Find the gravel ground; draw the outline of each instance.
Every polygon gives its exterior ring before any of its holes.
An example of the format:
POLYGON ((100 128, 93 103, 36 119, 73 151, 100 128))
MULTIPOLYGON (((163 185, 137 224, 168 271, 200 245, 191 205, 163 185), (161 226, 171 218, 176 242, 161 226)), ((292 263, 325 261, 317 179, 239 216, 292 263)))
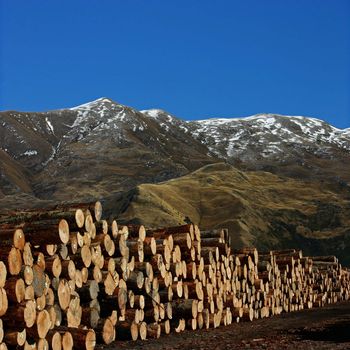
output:
POLYGON ((302 311, 280 315, 265 319, 241 323, 215 329, 192 331, 186 331, 180 334, 161 335, 161 339, 132 342, 124 342, 118 341, 103 349, 142 349, 146 350, 157 349, 165 349, 169 350, 176 349, 200 349, 204 350, 229 349, 269 349, 273 350, 288 349, 315 349, 319 350, 328 349, 340 350, 350 349, 350 302, 344 302, 322 308, 302 311))

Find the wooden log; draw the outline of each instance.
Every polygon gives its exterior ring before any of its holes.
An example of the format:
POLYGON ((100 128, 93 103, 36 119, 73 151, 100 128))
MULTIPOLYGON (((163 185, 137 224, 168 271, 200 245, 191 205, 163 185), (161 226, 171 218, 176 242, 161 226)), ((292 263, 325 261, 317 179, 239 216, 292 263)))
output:
POLYGON ((57 222, 61 219, 67 219, 71 223, 76 222, 76 224, 79 228, 83 227, 84 219, 84 215, 81 209, 67 206, 57 206, 49 208, 40 208, 32 210, 20 211, 9 213, 10 215, 1 219, 0 223, 6 222, 12 226, 16 226, 21 224, 25 222, 50 221, 57 221, 57 222))
POLYGON ((97 326, 95 330, 96 332, 96 339, 98 343, 110 344, 114 341, 116 337, 116 333, 114 321, 108 317, 105 320, 101 319, 97 326))
POLYGON ((243 309, 243 313, 242 317, 239 317, 243 320, 248 321, 253 321, 254 317, 254 312, 253 308, 249 307, 244 307, 243 309))
POLYGON ((31 328, 35 324, 36 318, 36 305, 33 300, 29 300, 24 303, 18 304, 15 306, 10 306, 7 311, 7 315, 12 315, 6 319, 6 323, 7 327, 14 329, 17 327, 24 327, 31 328))
POLYGON ((140 316, 139 309, 132 308, 134 309, 127 309, 124 314, 124 320, 130 322, 130 323, 134 321, 135 323, 139 324, 141 320, 140 316))
POLYGON ((118 224, 116 220, 112 220, 111 224, 109 226, 109 232, 108 232, 113 239, 116 239, 118 235, 118 224))
POLYGON ((32 251, 32 247, 30 243, 28 241, 24 246, 22 256, 24 265, 26 265, 32 267, 34 263, 34 260, 32 251))
POLYGON ((218 237, 203 238, 202 236, 200 243, 201 242, 201 247, 215 247, 220 245, 225 244, 224 240, 218 237))
MULTIPOLYGON (((72 350, 74 345, 74 342, 73 337, 71 332, 67 330, 64 330, 63 327, 60 327, 59 332, 61 333, 62 337, 62 349, 65 350, 72 350)), ((66 327, 65 329, 67 329, 66 327)))
POLYGON ((20 250, 14 247, 3 247, 3 248, 0 252, 0 260, 1 260, 5 263, 6 267, 8 273, 12 275, 17 275, 20 273, 22 266, 22 255, 20 250))
POLYGON ((315 262, 316 261, 325 262, 338 263, 338 259, 334 256, 314 256, 310 258, 315 262))
POLYGON ((195 299, 188 299, 186 300, 182 299, 179 299, 172 301, 172 314, 173 318, 177 319, 184 318, 189 319, 196 318, 198 313, 198 301, 195 299))
POLYGON ((82 209, 89 213, 93 213, 93 217, 95 221, 100 221, 102 218, 103 210, 102 205, 100 201, 97 201, 93 203, 78 203, 73 205, 77 208, 78 208, 82 209))
POLYGON ((0 226, 0 235, 2 243, 2 244, 7 245, 12 245, 16 248, 22 251, 24 247, 26 240, 25 241, 25 236, 22 229, 20 228, 15 229, 12 225, 4 224, 0 226))
POLYGON ((186 233, 179 233, 172 236, 173 242, 174 244, 179 246, 181 249, 190 250, 192 246, 192 241, 191 236, 189 232, 184 232, 186 233))
POLYGON ((71 297, 71 290, 67 280, 63 279, 60 279, 58 287, 57 292, 59 304, 62 310, 66 310, 68 309, 71 297))
POLYGON ((138 326, 139 335, 141 340, 146 340, 147 338, 147 324, 145 322, 141 322, 138 326))
POLYGON ((17 303, 21 303, 25 298, 25 284, 23 280, 24 279, 14 277, 10 277, 12 278, 7 279, 4 288, 6 292, 7 298, 10 302, 17 303))
POLYGON ((159 324, 161 328, 161 334, 166 334, 166 335, 170 334, 171 330, 170 320, 166 320, 164 321, 159 323, 159 324))
POLYGON ((157 252, 157 246, 156 241, 154 237, 145 237, 144 241, 143 242, 144 246, 143 247, 144 256, 146 257, 150 257, 156 254, 157 252))
POLYGON ((33 274, 33 280, 31 285, 33 286, 34 290, 35 296, 39 297, 42 296, 45 290, 46 282, 46 276, 43 269, 41 268, 36 264, 34 264, 32 268, 33 274))
POLYGON ((102 252, 107 255, 109 256, 113 256, 115 252, 115 246, 114 242, 110 236, 110 235, 106 233, 103 233, 98 235, 92 240, 91 245, 93 246, 97 246, 98 244, 101 248, 102 246, 102 252))
POLYGON ((61 258, 65 260, 68 259, 68 252, 69 254, 68 248, 66 244, 59 244, 58 247, 58 252, 61 258))
POLYGON ((139 272, 134 271, 132 272, 131 272, 126 282, 128 289, 130 289, 134 291, 138 291, 138 290, 142 289, 142 288, 144 284, 144 275, 142 271, 137 271, 139 272))
POLYGON ((69 327, 76 328, 80 326, 82 314, 82 309, 80 305, 80 300, 79 296, 75 291, 75 293, 71 295, 70 301, 66 312, 67 322, 67 326, 69 327))
POLYGON ((143 242, 145 239, 146 235, 146 231, 144 226, 142 225, 134 225, 128 224, 127 226, 129 234, 130 237, 139 239, 143 242))
POLYGON ((184 225, 171 227, 167 227, 147 232, 150 235, 156 238, 162 238, 168 235, 174 235, 182 233, 190 233, 192 240, 194 239, 194 225, 192 224, 188 224, 184 225))
POLYGON ((159 306, 157 305, 153 305, 153 307, 148 307, 146 308, 148 309, 144 310, 144 319, 145 321, 150 323, 157 322, 160 320, 159 306))
POLYGON ((0 288, 3 288, 5 286, 7 275, 7 270, 6 266, 3 261, 0 261, 0 288))
POLYGON ((66 219, 61 219, 58 223, 57 220, 47 220, 39 221, 28 223, 23 224, 21 227, 25 235, 27 241, 30 241, 32 245, 58 244, 60 243, 67 244, 69 241, 69 234, 70 232, 68 223, 66 219))
MULTIPOLYGON (((73 260, 60 260, 61 268, 61 272, 59 277, 66 279, 74 279, 76 274, 76 266, 73 260)), ((57 277, 56 275, 55 277, 57 277)))
POLYGON ((53 350, 61 350, 62 348, 62 337, 60 333, 58 331, 54 330, 50 330, 47 335, 46 338, 49 344, 49 347, 53 350))
POLYGON ((36 321, 35 322, 36 326, 27 328, 27 335, 31 338, 36 340, 45 338, 51 326, 51 321, 50 316, 47 310, 41 310, 37 315, 36 321))
POLYGON ((114 292, 117 287, 119 280, 119 276, 117 272, 114 272, 113 274, 109 272, 106 272, 103 284, 104 288, 103 290, 105 294, 109 295, 113 295, 114 292))
POLYGON ((143 242, 140 238, 136 240, 138 241, 131 241, 129 240, 125 242, 126 247, 128 248, 129 256, 133 256, 137 257, 139 262, 143 262, 144 258, 144 246, 143 242))
POLYGON ((21 347, 25 344, 26 340, 26 330, 25 328, 21 330, 10 330, 12 331, 7 330, 4 334, 4 341, 8 346, 16 348, 17 346, 21 347))
POLYGON ((25 243, 26 242, 24 233, 22 229, 17 229, 14 231, 13 238, 13 246, 18 249, 22 251, 23 251, 25 243))
POLYGON ((136 270, 142 272, 144 275, 145 276, 149 277, 150 280, 153 281, 154 274, 152 265, 148 262, 134 262, 134 269, 132 270, 136 270))
POLYGON ((161 333, 161 325, 157 323, 147 324, 147 337, 149 338, 158 339, 160 337, 161 333))
POLYGON ((44 250, 46 254, 47 253, 50 256, 52 256, 57 253, 58 249, 58 245, 52 244, 46 244, 45 247, 39 247, 41 246, 37 247, 40 249, 40 248, 44 250))
POLYGON ((60 277, 62 270, 62 265, 60 257, 57 255, 56 255, 46 259, 45 264, 45 268, 44 268, 46 272, 55 277, 58 278, 60 277))
POLYGON ((109 230, 109 228, 107 220, 100 220, 95 222, 96 233, 98 234, 102 233, 103 234, 107 234, 109 230))
POLYGON ((116 339, 119 340, 131 340, 129 339, 136 341, 138 338, 139 334, 139 330, 138 325, 134 322, 128 323, 130 322, 125 321, 121 321, 116 324, 116 339))
POLYGON ((78 292, 82 303, 90 302, 92 300, 97 299, 97 298, 99 294, 99 289, 100 291, 99 284, 94 280, 89 280, 80 288, 79 288, 78 292))
POLYGON ((81 325, 90 327, 94 329, 96 328, 100 319, 100 307, 99 302, 95 299, 91 301, 91 302, 84 306, 82 306, 81 325))
POLYGON ((4 336, 4 332, 3 323, 2 319, 0 319, 0 344, 3 340, 4 336))
POLYGON ((6 313, 8 309, 8 301, 7 294, 5 289, 0 287, 0 317, 6 314, 6 313))
POLYGON ((140 308, 140 309, 144 309, 145 305, 145 299, 144 295, 141 294, 137 295, 139 294, 134 294, 133 298, 134 300, 134 306, 140 308))
POLYGON ((85 329, 81 327, 77 328, 63 327, 59 327, 58 330, 62 335, 63 333, 62 340, 62 349, 72 349, 73 347, 79 349, 94 350, 96 343, 96 335, 94 330, 90 329, 85 329))

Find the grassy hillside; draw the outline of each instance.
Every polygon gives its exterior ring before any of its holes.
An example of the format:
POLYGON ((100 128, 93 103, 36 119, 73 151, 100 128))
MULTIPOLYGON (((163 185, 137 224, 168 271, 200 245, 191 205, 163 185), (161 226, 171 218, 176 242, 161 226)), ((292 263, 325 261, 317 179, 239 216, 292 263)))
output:
POLYGON ((337 254, 345 264, 350 264, 350 192, 349 187, 310 181, 306 182, 282 177, 265 172, 242 172, 227 164, 221 163, 204 167, 188 175, 158 184, 143 184, 130 191, 119 200, 117 205, 121 221, 139 222, 151 227, 180 224, 189 221, 199 224, 202 229, 220 227, 229 227, 233 245, 237 247, 253 245, 263 249, 272 248, 301 247, 308 254, 337 254))

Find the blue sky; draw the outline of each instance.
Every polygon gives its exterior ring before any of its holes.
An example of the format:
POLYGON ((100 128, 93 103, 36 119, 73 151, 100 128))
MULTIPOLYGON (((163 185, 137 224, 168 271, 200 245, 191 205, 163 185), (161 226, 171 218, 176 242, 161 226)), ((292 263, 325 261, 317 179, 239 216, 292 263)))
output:
POLYGON ((37 111, 73 106, 104 96, 139 109, 162 108, 184 119, 199 119, 211 117, 239 117, 265 112, 318 117, 342 128, 350 127, 350 0, 248 0, 244 1, 202 0, 59 0, 42 1, 36 0, 0 0, 0 110, 16 110, 37 111))

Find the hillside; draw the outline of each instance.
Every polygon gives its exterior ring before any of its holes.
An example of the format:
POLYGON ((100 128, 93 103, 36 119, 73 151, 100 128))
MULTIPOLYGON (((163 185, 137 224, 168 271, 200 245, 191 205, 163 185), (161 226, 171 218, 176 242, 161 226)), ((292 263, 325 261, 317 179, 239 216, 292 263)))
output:
POLYGON ((315 178, 339 183, 350 182, 350 129, 340 130, 320 119, 298 116, 286 116, 274 114, 259 114, 244 118, 216 118, 184 122, 161 110, 141 111, 159 122, 163 129, 168 130, 174 125, 180 126, 184 132, 190 134, 208 148, 211 153, 237 167, 246 170, 261 170, 296 178, 315 178))
POLYGON ((274 114, 259 114, 245 118, 216 118, 203 120, 185 121, 163 110, 155 109, 139 111, 106 98, 101 98, 80 106, 45 112, 0 112, 0 210, 47 206, 62 202, 81 202, 99 199, 103 201, 106 215, 122 213, 122 220, 141 221, 148 226, 158 226, 171 223, 175 224, 190 220, 197 222, 204 228, 226 226, 230 228, 236 245, 256 245, 261 248, 299 246, 314 253, 332 252, 348 261, 349 239, 350 129, 341 130, 319 119, 297 116, 285 116, 274 114))
POLYGON ((196 121, 184 121, 162 110, 156 109, 140 111, 115 102, 107 98, 100 99, 75 107, 45 112, 18 112, 14 111, 0 112, 0 184, 2 199, 0 206, 6 208, 40 206, 47 202, 81 201, 112 197, 143 183, 155 183, 185 175, 203 166, 223 160, 242 170, 261 170, 298 179, 310 179, 345 186, 350 182, 350 131, 337 129, 323 121, 313 118, 261 114, 245 118, 212 119, 196 121))
POLYGON ((208 148, 175 126, 166 134, 157 122, 134 109, 115 103, 105 97, 87 104, 72 108, 42 113, 8 112, 0 112, 0 157, 7 159, 1 162, 0 187, 6 198, 0 205, 4 208, 8 207, 41 205, 43 200, 62 201, 83 201, 106 197, 112 192, 119 192, 144 182, 156 182, 183 175, 204 165, 217 161, 216 157, 208 155, 208 148))
POLYGON ((349 250, 350 246, 350 188, 339 189, 322 183, 284 178, 265 172, 242 172, 227 164, 219 164, 206 166, 186 176, 157 184, 144 184, 127 193, 118 203, 120 220, 142 223, 149 227, 181 224, 191 220, 205 229, 228 227, 234 247, 249 246, 256 246, 260 249, 295 247, 303 248, 307 254, 336 254, 345 263, 350 264, 349 250))

